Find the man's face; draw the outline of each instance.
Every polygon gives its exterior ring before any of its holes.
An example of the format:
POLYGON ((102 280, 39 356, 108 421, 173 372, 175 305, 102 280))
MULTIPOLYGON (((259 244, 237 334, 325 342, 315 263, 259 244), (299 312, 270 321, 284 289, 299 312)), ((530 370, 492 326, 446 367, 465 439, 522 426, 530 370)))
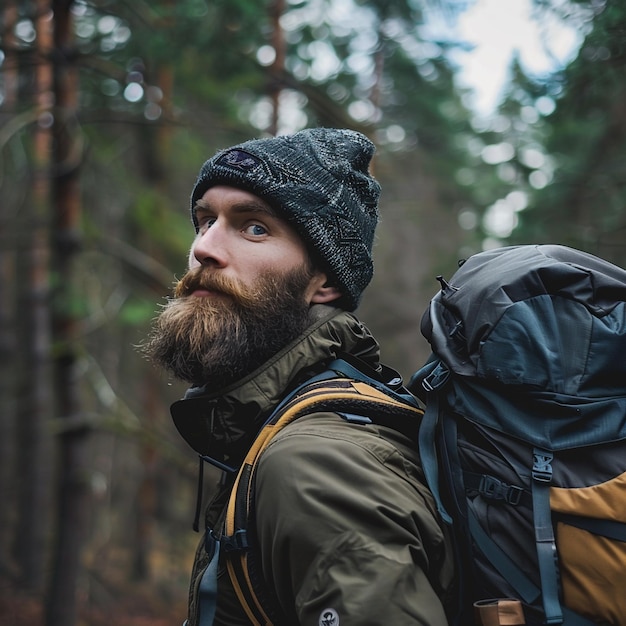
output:
POLYGON ((276 216, 267 204, 253 194, 229 187, 215 187, 208 190, 197 203, 196 212, 199 230, 190 252, 190 269, 177 285, 174 299, 169 302, 155 322, 151 336, 143 349, 152 359, 179 378, 195 384, 207 384, 219 387, 235 381, 254 370, 302 332, 307 327, 309 306, 313 302, 329 302, 340 295, 333 288, 327 287, 325 274, 311 269, 306 249, 295 231, 284 221, 276 216))
MULTIPOLYGON (((268 204, 253 194, 233 187, 218 186, 209 189, 197 202, 194 210, 199 230, 191 248, 189 263, 190 268, 202 266, 212 269, 224 276, 237 281, 250 289, 261 274, 280 274, 309 263, 307 251, 301 239, 289 224, 277 216, 268 204)), ((305 299, 310 300, 324 275, 318 274, 305 294, 305 299)), ((219 297, 219 295, 198 291, 195 297, 219 297)))

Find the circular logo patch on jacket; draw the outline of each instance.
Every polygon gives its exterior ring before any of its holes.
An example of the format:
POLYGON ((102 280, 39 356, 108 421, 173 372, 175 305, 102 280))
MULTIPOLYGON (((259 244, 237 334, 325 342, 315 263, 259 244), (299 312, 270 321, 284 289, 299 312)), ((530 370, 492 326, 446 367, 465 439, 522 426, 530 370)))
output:
POLYGON ((321 626, 339 626, 339 615, 333 608, 328 608, 324 609, 320 615, 318 624, 321 626))

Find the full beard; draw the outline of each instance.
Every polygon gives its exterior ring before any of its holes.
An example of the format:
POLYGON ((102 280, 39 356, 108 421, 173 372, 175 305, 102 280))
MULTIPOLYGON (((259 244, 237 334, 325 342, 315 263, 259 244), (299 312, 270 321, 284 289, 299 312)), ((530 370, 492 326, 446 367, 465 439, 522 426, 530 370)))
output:
POLYGON ((177 284, 174 298, 170 299, 154 322, 149 336, 142 349, 149 359, 179 379, 195 385, 205 385, 210 389, 220 389, 252 372, 304 331, 308 324, 309 305, 303 296, 313 273, 305 265, 280 276, 266 274, 260 277, 253 288, 248 288, 209 269, 201 267, 191 269, 177 284), (220 294, 206 297, 191 296, 196 289, 206 289, 220 294))

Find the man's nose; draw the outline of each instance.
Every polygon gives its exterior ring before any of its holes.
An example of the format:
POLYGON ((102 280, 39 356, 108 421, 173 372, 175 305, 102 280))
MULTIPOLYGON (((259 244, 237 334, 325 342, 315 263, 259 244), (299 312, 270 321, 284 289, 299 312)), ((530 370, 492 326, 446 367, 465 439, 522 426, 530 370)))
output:
POLYGON ((218 220, 204 230, 199 232, 192 247, 190 258, 190 265, 195 265, 194 260, 198 264, 208 266, 222 267, 226 265, 227 261, 227 254, 226 233, 222 224, 218 220))

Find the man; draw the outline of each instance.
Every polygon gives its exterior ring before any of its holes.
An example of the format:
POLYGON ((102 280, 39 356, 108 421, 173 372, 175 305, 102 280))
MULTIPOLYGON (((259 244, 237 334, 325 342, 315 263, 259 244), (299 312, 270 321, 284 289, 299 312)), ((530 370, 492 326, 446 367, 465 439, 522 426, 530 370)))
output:
MULTIPOLYGON (((373 273, 371 251, 378 214, 379 185, 367 170, 375 147, 366 137, 354 131, 317 128, 275 138, 252 140, 218 153, 203 165, 192 193, 191 212, 197 234, 190 252, 189 270, 176 287, 175 295, 157 319, 145 349, 154 361, 193 386, 171 410, 188 418, 187 441, 225 470, 224 477, 206 512, 206 541, 200 543, 192 576, 188 626, 215 624, 234 626, 251 623, 238 601, 220 551, 216 606, 206 588, 214 542, 222 533, 225 505, 235 476, 228 469, 239 465, 264 420, 290 390, 345 352, 380 370, 378 344, 353 313, 373 273)), ((297 419, 277 435, 259 460, 254 498, 256 540, 252 548, 260 561, 263 580, 284 625, 446 625, 445 602, 452 580, 451 552, 424 481, 414 443, 397 431, 379 425, 355 426, 336 413, 319 412, 297 419)))

